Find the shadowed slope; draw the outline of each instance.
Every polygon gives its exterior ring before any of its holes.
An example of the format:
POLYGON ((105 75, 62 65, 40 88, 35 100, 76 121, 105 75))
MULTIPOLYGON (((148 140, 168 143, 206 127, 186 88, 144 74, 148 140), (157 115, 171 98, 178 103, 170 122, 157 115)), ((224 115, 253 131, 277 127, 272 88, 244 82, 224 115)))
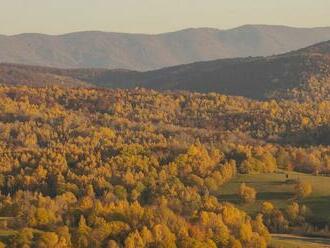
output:
POLYGON ((154 71, 142 72, 123 70, 89 69, 74 69, 70 70, 31 66, 15 65, 4 64, 0 66, 0 76, 1 82, 11 84, 29 84, 30 79, 33 83, 44 81, 39 79, 47 78, 49 82, 58 81, 58 77, 65 84, 78 86, 85 82, 89 85, 112 88, 127 88, 142 87, 163 90, 183 90, 201 92, 219 92, 223 94, 245 96, 258 99, 273 98, 317 99, 322 100, 330 99, 330 41, 314 45, 310 47, 281 55, 266 57, 227 59, 189 64, 166 68, 154 71), (8 68, 13 68, 11 72, 8 68))

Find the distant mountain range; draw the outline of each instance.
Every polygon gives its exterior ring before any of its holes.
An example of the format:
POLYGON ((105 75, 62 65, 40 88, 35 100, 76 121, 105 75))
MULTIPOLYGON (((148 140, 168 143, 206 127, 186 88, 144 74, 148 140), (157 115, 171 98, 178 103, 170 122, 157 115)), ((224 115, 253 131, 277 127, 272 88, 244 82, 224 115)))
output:
POLYGON ((9 36, 0 35, 0 62, 67 68, 94 68, 144 70, 150 70, 187 63, 225 58, 256 56, 268 56, 298 49, 330 39, 330 27, 320 28, 297 28, 282 26, 252 25, 247 25, 228 30, 222 30, 206 28, 188 29, 176 32, 153 35, 97 32, 81 32, 62 35, 24 34, 9 36))
POLYGON ((158 70, 143 72, 123 70, 89 69, 61 69, 33 66, 6 64, 0 64, 0 83, 11 84, 20 84, 37 86, 52 85, 62 85, 74 87, 84 86, 89 87, 127 88, 142 87, 163 90, 183 90, 201 92, 218 92, 223 94, 244 96, 256 99, 275 98, 317 99, 330 100, 330 41, 317 44, 306 48, 276 56, 213 60, 215 61, 201 62, 165 68, 158 70))

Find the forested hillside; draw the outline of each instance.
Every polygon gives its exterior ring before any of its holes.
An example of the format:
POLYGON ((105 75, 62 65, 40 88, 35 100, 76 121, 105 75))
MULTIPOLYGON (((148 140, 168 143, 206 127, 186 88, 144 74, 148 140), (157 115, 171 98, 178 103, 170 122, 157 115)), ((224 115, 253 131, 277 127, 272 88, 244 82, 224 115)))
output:
POLYGON ((18 85, 35 86, 41 87, 46 86, 52 86, 75 87, 91 87, 92 85, 70 76, 65 75, 61 74, 58 70, 54 71, 50 68, 35 67, 18 65, 6 64, 0 64, 0 84, 18 85))
POLYGON ((211 61, 177 66, 154 71, 142 72, 122 70, 88 69, 67 70, 43 67, 5 64, 0 65, 0 82, 8 84, 33 85, 61 85, 75 87, 81 86, 115 88, 131 88, 140 87, 161 90, 183 90, 195 92, 216 92, 229 95, 245 96, 255 99, 264 99, 329 100, 330 92, 330 41, 296 51, 281 55, 266 57, 230 59, 211 61))
POLYGON ((252 188, 242 183, 237 193, 242 201, 235 205, 221 196, 222 187, 238 175, 252 175, 258 173, 278 173, 279 177, 286 178, 282 171, 296 171, 322 176, 330 173, 330 150, 329 145, 330 101, 255 101, 240 97, 231 97, 214 93, 206 94, 182 92, 161 92, 140 89, 130 90, 117 90, 49 87, 43 88, 0 86, 0 92, 0 224, 0 240, 9 247, 165 247, 230 247, 265 248, 270 240, 269 231, 280 232, 322 230, 322 234, 329 234, 326 227, 313 213, 313 204, 306 205, 301 200, 311 195, 312 187, 298 178, 286 179, 285 186, 294 188, 296 195, 280 206, 268 201, 263 202, 256 214, 249 215, 241 209, 252 203, 259 194, 252 188))
POLYGON ((306 99, 306 98, 321 99, 328 98, 330 94, 330 41, 296 51, 281 55, 268 57, 231 59, 196 63, 161 69, 156 71, 144 72, 116 71, 105 71, 99 70, 92 74, 85 71, 77 72, 73 73, 74 77, 106 87, 115 88, 123 88, 142 87, 163 90, 184 90, 198 92, 218 92, 224 94, 244 96, 257 99, 278 98, 287 98, 306 99))

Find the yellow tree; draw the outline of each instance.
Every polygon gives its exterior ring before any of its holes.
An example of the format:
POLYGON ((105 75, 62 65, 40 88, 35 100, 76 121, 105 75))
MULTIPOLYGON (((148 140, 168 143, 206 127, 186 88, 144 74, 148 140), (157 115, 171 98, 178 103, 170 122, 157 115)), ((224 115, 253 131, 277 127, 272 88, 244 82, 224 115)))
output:
POLYGON ((256 199, 256 190, 254 188, 250 187, 249 187, 244 183, 243 182, 240 186, 238 194, 242 202, 247 203, 251 203, 255 201, 256 199))
POLYGON ((299 181, 296 185, 295 188, 296 197, 301 199, 304 198, 308 197, 312 192, 312 185, 310 183, 306 182, 299 181))

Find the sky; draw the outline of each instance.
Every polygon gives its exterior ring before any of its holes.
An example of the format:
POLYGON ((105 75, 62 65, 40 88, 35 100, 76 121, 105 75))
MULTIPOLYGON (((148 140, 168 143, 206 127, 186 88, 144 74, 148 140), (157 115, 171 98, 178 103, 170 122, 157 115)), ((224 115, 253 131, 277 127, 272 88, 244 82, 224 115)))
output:
POLYGON ((0 0, 0 34, 35 33, 59 34, 80 31, 93 30, 136 33, 160 33, 195 27, 210 27, 222 29, 227 29, 246 24, 261 24, 284 25, 299 27, 311 27, 330 26, 330 0, 0 0))

